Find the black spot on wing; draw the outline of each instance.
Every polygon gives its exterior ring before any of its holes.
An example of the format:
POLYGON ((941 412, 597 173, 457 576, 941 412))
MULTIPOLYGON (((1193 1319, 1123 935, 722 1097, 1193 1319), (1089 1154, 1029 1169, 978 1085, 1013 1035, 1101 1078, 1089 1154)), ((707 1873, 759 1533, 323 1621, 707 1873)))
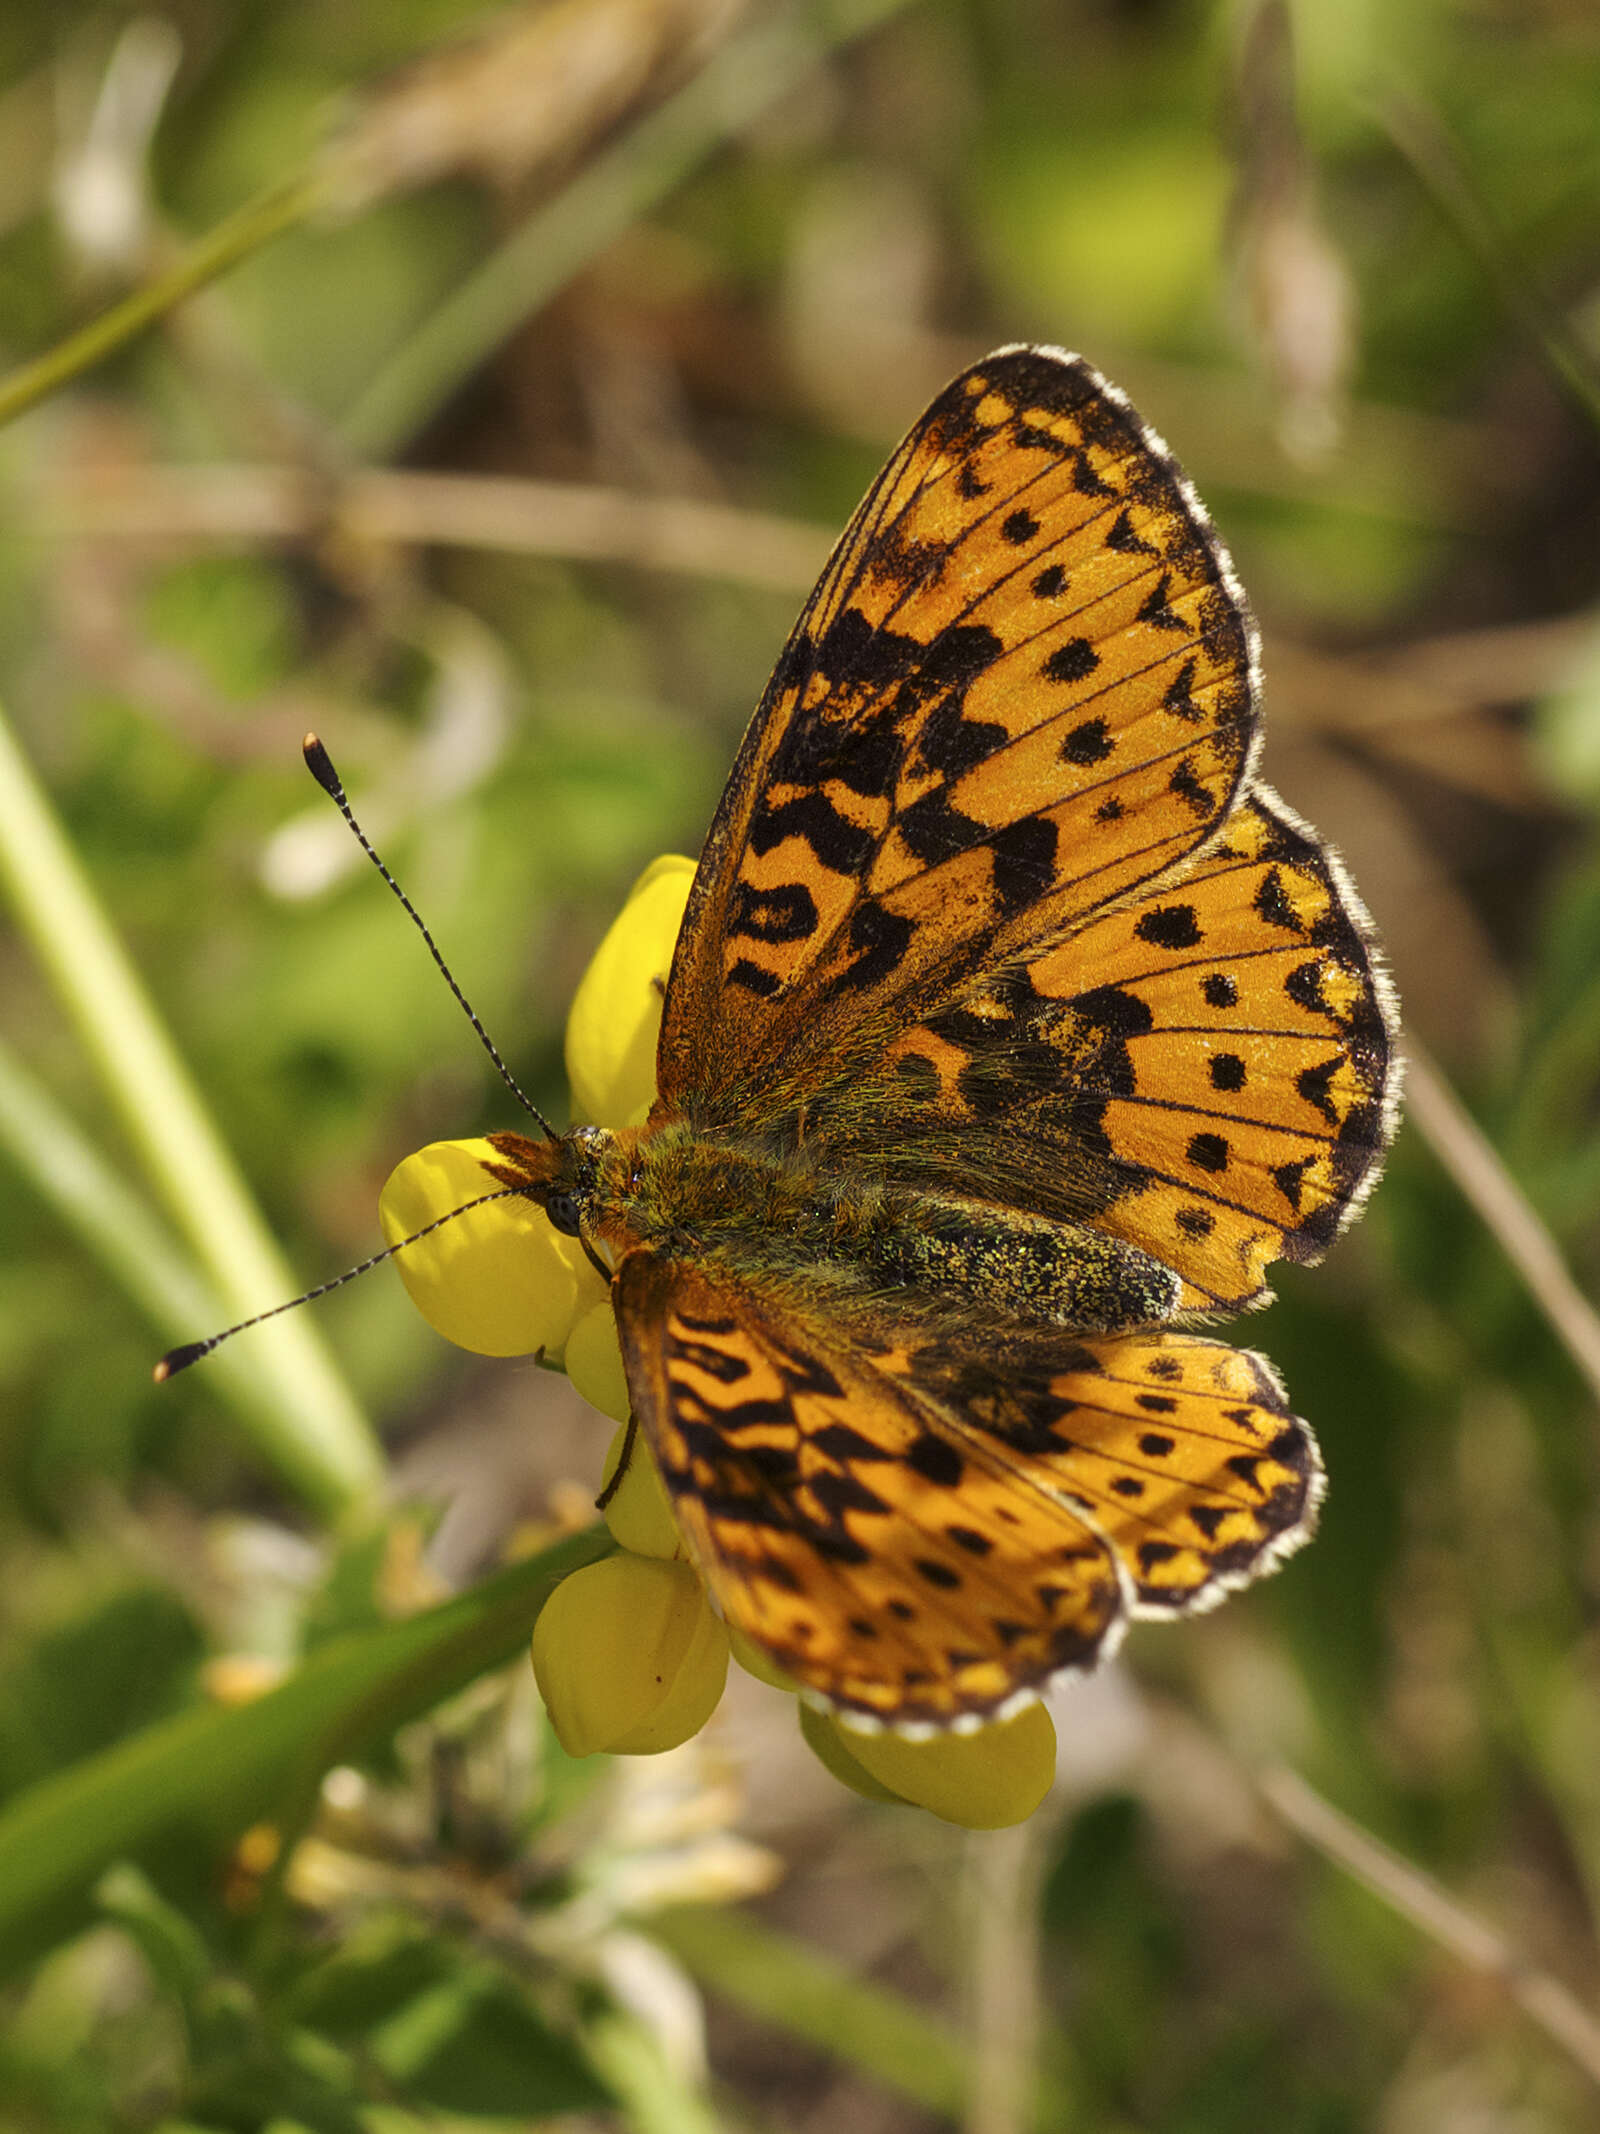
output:
POLYGON ((1195 908, 1191 903, 1153 907, 1141 915, 1134 928, 1137 937, 1154 946, 1172 950, 1194 947, 1203 939, 1195 908))
POLYGON ((914 1559, 914 1567, 926 1582, 942 1590, 952 1590, 961 1586, 961 1575, 951 1567, 935 1559, 914 1559))
POLYGON ((1268 923, 1284 930, 1300 933, 1306 932, 1285 890, 1279 869, 1272 867, 1264 876, 1253 899, 1254 907, 1260 916, 1268 923))
POLYGON ((1060 744, 1059 754, 1062 760, 1084 767, 1090 767, 1103 761, 1113 752, 1114 744, 1104 718, 1094 718, 1083 722, 1069 731, 1060 744))
POLYGON ((1045 679, 1052 682, 1068 684, 1083 680, 1098 668, 1101 659, 1087 638, 1077 637, 1067 641, 1055 649, 1042 663, 1040 671, 1045 679))
POLYGON ((728 927, 730 933, 770 943, 787 943, 807 939, 814 933, 820 920, 813 896, 802 883, 758 890, 741 881, 735 885, 728 927))
POLYGON ((854 1473, 847 1471, 824 1471, 811 1476, 806 1486, 826 1516, 835 1521, 849 1511, 879 1516, 890 1508, 885 1501, 854 1473))
POLYGON ((1298 1214, 1302 1198, 1305 1175, 1314 1158, 1309 1157, 1296 1161, 1285 1163, 1274 1168, 1271 1174, 1275 1184, 1292 1209, 1298 1214))
POLYGON ((1073 462, 1073 486, 1080 494, 1099 499, 1110 498, 1117 493, 1114 488, 1100 477, 1086 453, 1074 447, 1071 454, 1073 462))
POLYGON ((1011 739, 1007 727, 997 722, 987 722, 965 716, 961 697, 952 694, 937 704, 924 721, 917 742, 917 754, 928 768, 953 780, 980 763, 1011 739))
POLYGON ((1296 1089, 1301 1098, 1318 1111, 1330 1125, 1339 1124, 1339 1115, 1330 1098, 1330 1090, 1333 1079, 1343 1063, 1341 1055, 1337 1055, 1302 1071, 1296 1078, 1296 1089))
POLYGON ((944 787, 936 787, 924 794, 901 813, 897 826, 901 837, 914 856, 927 865, 935 865, 973 847, 989 836, 987 826, 961 813, 951 801, 944 787))
POLYGON ((991 1552, 993 1544, 986 1536, 973 1528, 961 1525, 952 1525, 945 1529, 947 1537, 966 1552, 978 1558, 991 1552))
POLYGON ((1108 1036, 1123 1039, 1146 1034, 1154 1027, 1154 1015, 1147 1003, 1131 992, 1113 985, 1106 985, 1077 996, 1070 1003, 1072 1011, 1086 1023, 1108 1036))
POLYGON ((1134 528, 1130 511, 1124 509, 1117 516, 1105 537, 1105 546, 1119 553, 1152 556, 1160 554, 1159 549, 1139 536, 1134 528))
POLYGON ((1176 766, 1169 779, 1169 789, 1192 809, 1198 817, 1205 818, 1214 812, 1216 803, 1189 760, 1185 757, 1176 766))
POLYGON ((1186 1154, 1190 1166, 1212 1174, 1219 1174, 1227 1169, 1230 1156, 1229 1145, 1225 1137, 1208 1131, 1195 1134, 1189 1142, 1186 1154))
POLYGON ((818 863, 834 873, 852 876, 861 874, 873 850, 873 836, 838 812, 823 792, 813 789, 777 803, 769 797, 752 821, 749 837, 750 850, 760 857, 793 835, 807 843, 818 863))
POLYGON ((1322 989, 1322 967, 1319 962, 1313 961, 1298 966, 1284 977, 1284 990, 1297 1005, 1311 1012, 1326 1014, 1332 1013, 1322 989))
POLYGON ((780 990, 782 982, 778 975, 742 957, 729 968, 726 983, 736 985, 762 999, 770 999, 780 990))
POLYGON ((1163 698, 1164 708, 1191 723, 1201 723, 1205 717, 1204 709, 1193 701, 1192 688, 1198 662, 1192 657, 1184 661, 1178 673, 1168 685, 1163 698))
POLYGON ((954 1487, 961 1481, 964 1467, 961 1455, 947 1440, 925 1432, 908 1447, 906 1457, 913 1469, 925 1479, 941 1487, 954 1487))
POLYGON ((825 1457, 842 1463, 852 1461, 860 1463, 882 1462, 896 1459, 894 1453, 846 1424, 833 1423, 811 1433, 808 1442, 811 1449, 825 1457))
POLYGON ((1191 626, 1170 607, 1168 598, 1171 582, 1171 573, 1163 572, 1158 582, 1137 611, 1137 620, 1157 628, 1181 634, 1192 635, 1191 626))
POLYGON ((991 839, 994 885, 1002 916, 1007 918, 1042 898, 1055 886, 1058 826, 1046 817, 1025 817, 1002 827, 991 839))
POLYGON ((847 940, 854 959, 840 972, 835 983, 839 990, 866 989, 886 981, 900 967, 915 932, 914 922, 904 915, 891 913, 870 897, 858 904, 851 916, 847 940))
POLYGON ((947 693, 962 694, 1001 657, 1005 647, 993 631, 982 625, 953 625, 940 632, 919 654, 905 678, 895 707, 897 717, 947 693))

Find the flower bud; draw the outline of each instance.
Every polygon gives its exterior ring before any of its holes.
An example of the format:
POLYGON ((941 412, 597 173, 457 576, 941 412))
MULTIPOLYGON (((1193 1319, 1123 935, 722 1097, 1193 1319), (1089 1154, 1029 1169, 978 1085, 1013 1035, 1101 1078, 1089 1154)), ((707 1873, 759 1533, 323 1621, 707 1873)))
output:
POLYGON ((791 1694, 797 1692, 798 1684, 774 1663, 761 1647, 738 1628, 729 1626, 730 1655, 743 1670, 769 1686, 791 1694))
POLYGON ((581 1118, 618 1126, 642 1121, 654 1098, 662 997, 696 864, 676 854, 657 858, 635 882, 623 910, 601 942, 578 987, 566 1025, 565 1058, 575 1112, 581 1118))
MULTIPOLYGON (((579 1312, 605 1299, 605 1290, 576 1240, 555 1231, 540 1207, 515 1196, 458 1215, 398 1254, 394 1262, 417 1308, 444 1337, 476 1353, 501 1356, 526 1354, 541 1348, 559 1353, 579 1312)), ((392 1245, 497 1187, 483 1161, 499 1161, 487 1140, 437 1142, 405 1159, 390 1176, 380 1197, 380 1220, 387 1243, 392 1245)))
MULTIPOLYGON (((619 1547, 637 1554, 665 1560, 684 1559, 686 1552, 659 1469, 641 1433, 636 1431, 626 1473, 603 1512, 605 1520, 619 1547)), ((602 1489, 613 1477, 628 1430, 625 1423, 613 1437, 604 1465, 602 1489)))
POLYGON ((568 1337, 563 1360, 572 1384, 582 1397, 615 1421, 626 1421, 631 1406, 613 1307, 605 1299, 584 1312, 568 1337))
POLYGON ((1055 1729, 1043 1704, 1033 1703, 1013 1717, 966 1734, 944 1733, 919 1742, 889 1732, 869 1734, 851 1729, 822 1714, 803 1711, 802 1728, 815 1753, 848 1785, 856 1782, 837 1761, 839 1752, 891 1795, 920 1806, 944 1820, 972 1829, 1003 1828, 1026 1820, 1040 1805, 1053 1782, 1056 1751, 1055 1729))
POLYGON ((531 1656, 540 1691, 561 1746, 570 1754, 658 1752, 676 1746, 697 1732, 714 1710, 724 1686, 728 1653, 726 1630, 708 1607, 699 1579, 688 1564, 623 1552, 582 1568, 561 1582, 544 1606, 534 1630, 531 1656))
POLYGON ((804 1740, 831 1775, 848 1788, 864 1798, 878 1802, 905 1804, 900 1796, 872 1776, 850 1751, 841 1730, 823 1713, 802 1702, 799 1708, 800 1727, 804 1740))

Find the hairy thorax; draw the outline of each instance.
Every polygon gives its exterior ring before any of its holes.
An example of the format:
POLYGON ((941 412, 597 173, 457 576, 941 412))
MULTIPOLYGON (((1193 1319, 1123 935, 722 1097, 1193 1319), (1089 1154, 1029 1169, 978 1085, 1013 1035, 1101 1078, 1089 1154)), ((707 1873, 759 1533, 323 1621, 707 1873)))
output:
POLYGON ((839 1316, 881 1323, 884 1316, 933 1325, 946 1318, 1025 1330, 1103 1333, 1168 1321, 1177 1307, 1179 1279, 1157 1260, 1101 1232, 975 1199, 904 1186, 811 1159, 803 1146, 779 1147, 701 1130, 671 1115, 628 1129, 575 1128, 556 1142, 536 1143, 512 1133, 491 1137, 502 1159, 494 1173, 541 1202, 558 1226, 603 1249, 615 1267, 633 1250, 735 1271, 746 1283, 781 1282, 791 1294, 799 1286, 839 1316))

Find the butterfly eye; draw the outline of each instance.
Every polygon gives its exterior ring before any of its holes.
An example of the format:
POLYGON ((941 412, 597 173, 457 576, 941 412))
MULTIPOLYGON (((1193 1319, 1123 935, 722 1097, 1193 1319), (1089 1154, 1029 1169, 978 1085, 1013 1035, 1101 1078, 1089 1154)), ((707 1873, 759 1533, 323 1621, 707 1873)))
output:
POLYGON ((581 1235, 581 1224, 579 1206, 576 1196, 569 1191, 558 1190, 550 1193, 545 1202, 546 1212, 554 1227, 560 1232, 575 1237, 581 1235))

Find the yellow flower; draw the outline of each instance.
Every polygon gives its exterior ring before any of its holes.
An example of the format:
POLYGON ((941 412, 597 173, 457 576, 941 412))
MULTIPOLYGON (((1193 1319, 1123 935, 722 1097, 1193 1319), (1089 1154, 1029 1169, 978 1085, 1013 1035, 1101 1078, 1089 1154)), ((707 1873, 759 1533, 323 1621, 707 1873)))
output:
POLYGON ((569 1753, 654 1753, 677 1746, 703 1727, 722 1696, 728 1657, 728 1634, 707 1603, 702 1584, 688 1564, 622 1550, 563 1579, 541 1611, 532 1638, 532 1660, 539 1688, 558 1738, 569 1753))
MULTIPOLYGON (((539 1207, 511 1196, 456 1217, 399 1255, 395 1263, 413 1301, 438 1333, 475 1353, 503 1356, 543 1352, 560 1358, 584 1316, 603 1310, 616 1346, 606 1287, 576 1240, 556 1231, 539 1207)), ((655 1054, 664 986, 695 863, 674 855, 659 858, 640 876, 580 983, 567 1028, 567 1059, 576 1107, 593 1123, 620 1125, 642 1119, 653 1099, 655 1054)), ((380 1196, 380 1221, 390 1246, 496 1186, 483 1164, 495 1154, 484 1140, 435 1143, 397 1166, 380 1196)), ((588 1397, 610 1369, 602 1330, 595 1330, 581 1349, 586 1362, 593 1355, 596 1375, 578 1386, 588 1397)))
MULTIPOLYGON (((555 1731, 569 1753, 651 1753, 677 1746, 704 1725, 721 1697, 730 1651, 744 1669, 780 1689, 796 1688, 752 1642, 719 1620, 690 1561, 652 1454, 637 1434, 623 1479, 604 1509, 617 1553, 568 1576, 544 1606, 533 1636, 533 1667, 555 1731)), ((446 1221, 396 1258, 410 1295, 435 1329, 461 1346, 497 1357, 541 1352, 561 1359, 579 1393, 623 1425, 630 1403, 608 1289, 575 1240, 558 1232, 535 1204, 513 1195, 446 1221)), ((645 869, 581 981, 566 1028, 566 1060, 575 1113, 590 1123, 615 1126, 642 1122, 652 1103, 662 995, 694 870, 691 860, 668 855, 645 869)), ((999 1725, 923 1741, 860 1732, 802 1704, 801 1729, 810 1747, 842 1782, 872 1799, 913 1804, 966 1827, 987 1828, 1020 1821, 1036 1809, 1054 1775, 1055 1738, 1048 1714, 1037 1704, 999 1725)), ((483 1163, 496 1157, 486 1141, 437 1142, 399 1165, 384 1188, 379 1210, 386 1239, 392 1245, 496 1187, 483 1163)), ((616 1471, 626 1431, 618 1429, 605 1465, 606 1483, 616 1471)))
POLYGON ((808 1743, 837 1778, 868 1798, 910 1801, 949 1822, 975 1829, 1007 1827, 1027 1819, 1042 1803, 1054 1777, 1056 1742, 1053 1724, 1043 1704, 1033 1703, 1013 1717, 962 1735, 947 1734, 915 1741, 890 1733, 863 1734, 803 1705, 800 1725, 808 1743))

